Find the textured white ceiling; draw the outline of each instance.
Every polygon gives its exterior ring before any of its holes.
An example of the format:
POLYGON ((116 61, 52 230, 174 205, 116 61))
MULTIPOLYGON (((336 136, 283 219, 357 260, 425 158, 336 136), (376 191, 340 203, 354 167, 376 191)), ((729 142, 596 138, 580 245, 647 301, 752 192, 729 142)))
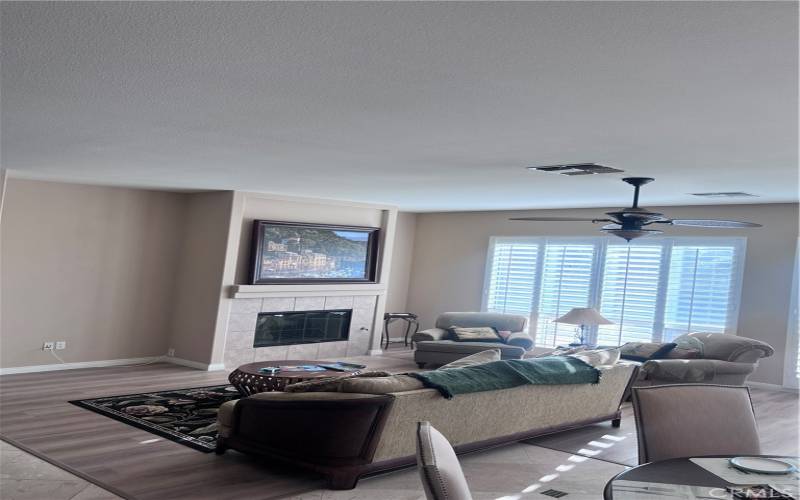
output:
POLYGON ((747 191, 761 196, 744 202, 798 201, 797 2, 660 2, 404 3, 2 2, 2 165, 19 175, 107 184, 186 189, 236 189, 395 204, 411 211, 628 205, 630 191, 619 175, 569 177, 525 171, 527 165, 593 161, 624 169, 627 174, 657 177, 642 194, 645 206, 704 202, 685 193, 703 191, 747 191))

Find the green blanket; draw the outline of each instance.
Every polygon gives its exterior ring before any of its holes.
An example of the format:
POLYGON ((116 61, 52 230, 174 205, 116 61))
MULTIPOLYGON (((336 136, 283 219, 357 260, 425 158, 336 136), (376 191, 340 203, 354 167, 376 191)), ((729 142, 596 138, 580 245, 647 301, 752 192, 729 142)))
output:
POLYGON ((549 356, 520 360, 504 360, 466 367, 407 374, 422 381, 425 386, 436 389, 447 399, 451 399, 454 395, 503 389, 524 385, 594 384, 599 382, 600 371, 581 360, 567 356, 549 356))

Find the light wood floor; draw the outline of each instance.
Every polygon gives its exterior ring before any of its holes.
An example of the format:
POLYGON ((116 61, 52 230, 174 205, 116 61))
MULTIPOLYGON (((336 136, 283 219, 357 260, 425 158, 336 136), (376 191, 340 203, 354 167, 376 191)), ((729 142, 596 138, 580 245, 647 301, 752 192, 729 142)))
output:
MULTIPOLYGON (((272 463, 267 463, 233 452, 220 456, 199 452, 141 430, 70 404, 69 400, 227 383, 227 372, 204 372, 168 364, 155 364, 147 366, 106 368, 5 376, 0 377, 0 437, 124 498, 153 499, 244 499, 248 498, 269 499, 303 495, 323 487, 322 478, 314 474, 272 463)), ((531 449, 548 453, 540 447, 572 453, 588 448, 601 451, 595 458, 628 465, 636 464, 636 441, 634 424, 630 409, 626 407, 622 427, 614 430, 609 424, 600 424, 579 430, 552 435, 528 441, 531 449)), ((796 394, 758 390, 752 390, 764 452, 797 456, 797 425, 798 399, 796 394)), ((370 368, 399 372, 415 368, 408 352, 390 353, 384 356, 355 358, 367 363, 370 368)))
MULTIPOLYGON (((227 371, 205 372, 166 363, 145 366, 87 369, 0 376, 0 437, 18 447, 103 487, 124 498, 151 499, 213 499, 282 498, 321 488, 325 483, 319 475, 273 463, 268 464, 234 452, 219 457, 212 453, 203 453, 165 439, 152 440, 158 436, 70 404, 71 400, 227 383, 227 371)), ((351 358, 364 361, 370 368, 403 371, 412 363, 406 353, 395 358, 390 356, 351 358)))

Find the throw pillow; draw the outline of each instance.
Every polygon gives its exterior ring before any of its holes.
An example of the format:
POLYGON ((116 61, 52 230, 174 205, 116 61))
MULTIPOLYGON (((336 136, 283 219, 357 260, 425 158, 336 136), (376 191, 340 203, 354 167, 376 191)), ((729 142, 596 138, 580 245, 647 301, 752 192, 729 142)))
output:
POLYGON ((352 378, 357 378, 388 377, 393 374, 383 371, 371 371, 356 375, 351 375, 344 377, 322 377, 295 383, 285 387, 283 392, 338 392, 341 384, 344 380, 348 380, 352 378))
POLYGON ((284 388, 284 392, 296 393, 305 392, 337 392, 342 379, 339 377, 322 377, 288 385, 284 388))
POLYGON ((469 328, 454 326, 450 328, 450 334, 453 340, 461 342, 495 342, 502 341, 502 339, 494 328, 490 327, 473 327, 469 328))
POLYGON ((440 370, 444 369, 461 368, 468 366, 477 365, 500 360, 501 358, 501 353, 499 349, 492 349, 490 350, 482 351, 451 362, 438 368, 440 370))
POLYGON ((642 362, 653 359, 662 359, 672 350, 676 347, 676 343, 663 343, 629 342, 619 347, 622 359, 642 362))
POLYGON ((570 347, 566 347, 559 347, 554 350, 532 356, 537 358, 541 357, 558 356, 562 356, 569 355, 585 351, 588 349, 584 346, 576 346, 570 347))
POLYGON ((666 358, 671 359, 699 359, 704 357, 704 344, 698 339, 689 335, 684 335, 673 340, 677 344, 675 348, 667 354, 666 358))
POLYGON ((501 330, 497 331, 498 336, 504 341, 507 341, 510 336, 511 336, 512 332, 508 330, 501 330))
POLYGON ((387 377, 381 377, 363 378, 353 377, 343 379, 339 387, 339 392, 348 393, 377 394, 385 394, 415 390, 424 388, 423 383, 418 379, 405 375, 394 375, 387 377))
POLYGON ((579 359, 594 367, 608 365, 614 365, 619 361, 621 353, 619 348, 611 348, 613 349, 589 350, 582 351, 574 354, 568 355, 570 356, 579 359))

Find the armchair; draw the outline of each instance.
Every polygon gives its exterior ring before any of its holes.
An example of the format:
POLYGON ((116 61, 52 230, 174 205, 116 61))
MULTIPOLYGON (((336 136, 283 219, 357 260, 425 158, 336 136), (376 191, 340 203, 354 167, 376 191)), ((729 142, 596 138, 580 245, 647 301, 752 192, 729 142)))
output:
POLYGON ((435 323, 435 327, 417 332, 411 339, 416 346, 414 358, 420 369, 427 364, 440 365, 446 364, 469 355, 488 349, 500 349, 502 359, 521 359, 525 353, 533 347, 533 339, 524 331, 527 323, 526 316, 481 312, 451 312, 440 314, 435 323), (454 326, 467 327, 492 327, 499 331, 510 331, 511 335, 502 341, 494 342, 457 342, 449 339, 449 328, 454 326))
POLYGON ((675 342, 679 344, 689 341, 703 346, 699 358, 687 359, 666 359, 650 360, 643 363, 639 372, 639 378, 635 386, 663 385, 685 383, 708 383, 728 385, 743 385, 747 378, 757 367, 759 359, 771 356, 775 350, 769 345, 758 340, 728 334, 708 333, 692 333, 676 338, 675 342))

